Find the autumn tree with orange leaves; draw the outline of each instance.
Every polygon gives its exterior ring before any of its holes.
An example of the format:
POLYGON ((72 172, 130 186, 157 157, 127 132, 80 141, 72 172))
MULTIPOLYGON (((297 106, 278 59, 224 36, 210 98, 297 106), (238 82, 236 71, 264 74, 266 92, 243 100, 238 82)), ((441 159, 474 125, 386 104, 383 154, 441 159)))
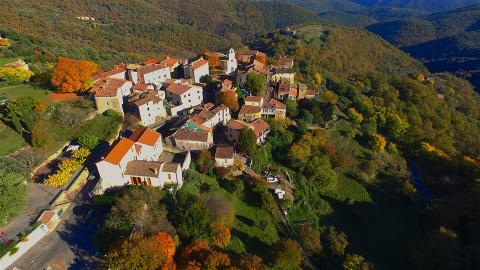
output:
POLYGON ((128 239, 126 239, 112 246, 107 253, 107 263, 109 268, 118 270, 137 269, 153 269, 172 270, 176 269, 173 257, 175 253, 175 246, 174 241, 170 235, 163 232, 161 232, 155 235, 147 237, 140 233, 135 233, 128 239))
POLYGON ((248 254, 242 254, 241 258, 239 259, 238 266, 240 269, 259 270, 263 270, 267 269, 261 258, 255 255, 246 253, 248 254))
POLYGON ((93 86, 93 82, 91 79, 93 75, 98 71, 98 65, 91 61, 83 60, 78 60, 62 57, 60 57, 56 66, 52 74, 51 81, 52 85, 56 87, 59 91, 63 93, 78 92, 86 91, 93 86))
POLYGON ((239 109, 239 105, 237 95, 235 91, 223 91, 218 94, 218 101, 226 106, 231 110, 234 111, 238 111, 239 109))
POLYGON ((225 248, 229 245, 231 237, 230 229, 226 226, 222 224, 217 224, 212 226, 212 238, 213 242, 216 246, 221 248, 225 248))
POLYGON ((187 246, 183 249, 181 253, 178 261, 179 269, 199 270, 202 269, 220 269, 228 267, 231 265, 231 261, 228 255, 213 249, 209 246, 208 241, 204 240, 200 240, 193 243, 187 246))
POLYGON ((209 66, 209 67, 214 68, 219 68, 220 66, 220 54, 217 52, 205 51, 204 53, 208 60, 209 66))

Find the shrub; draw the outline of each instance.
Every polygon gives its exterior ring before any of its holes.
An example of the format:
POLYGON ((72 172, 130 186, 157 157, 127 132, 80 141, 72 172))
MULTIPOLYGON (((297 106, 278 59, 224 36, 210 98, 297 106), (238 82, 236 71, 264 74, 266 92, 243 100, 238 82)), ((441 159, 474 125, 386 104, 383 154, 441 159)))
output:
POLYGON ((62 171, 57 172, 57 173, 49 175, 47 179, 44 183, 46 185, 56 187, 60 187, 66 184, 69 180, 71 176, 71 174, 67 172, 63 171, 62 171))
POLYGON ((90 155, 91 151, 87 148, 86 148, 83 147, 76 150, 72 153, 72 157, 78 160, 83 161, 90 155))
POLYGON ((32 146, 37 147, 41 147, 45 146, 48 142, 49 140, 49 136, 47 132, 40 128, 36 128, 32 130, 31 136, 31 140, 32 146))
POLYGON ((75 159, 65 159, 60 163, 58 167, 61 172, 64 172, 69 174, 80 168, 82 165, 82 161, 75 159))
POLYGON ((85 148, 92 150, 99 144, 99 139, 97 136, 89 134, 84 134, 86 135, 81 135, 77 140, 80 145, 85 148))

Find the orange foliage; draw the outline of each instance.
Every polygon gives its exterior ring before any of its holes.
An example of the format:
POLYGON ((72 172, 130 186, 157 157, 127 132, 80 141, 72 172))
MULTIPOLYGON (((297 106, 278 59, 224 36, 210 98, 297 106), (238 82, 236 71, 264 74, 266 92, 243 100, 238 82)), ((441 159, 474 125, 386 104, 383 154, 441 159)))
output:
POLYGON ((214 52, 208 55, 208 58, 209 66, 213 68, 219 68, 220 66, 220 55, 218 53, 214 52))
POLYGON ((235 91, 223 91, 225 92, 220 92, 218 96, 219 102, 223 104, 233 111, 238 111, 239 109, 239 104, 237 100, 237 95, 235 91))
POLYGON ((39 102, 35 105, 34 110, 36 112, 45 112, 46 110, 46 105, 44 103, 40 102, 39 102))
POLYGON ((60 57, 56 66, 52 74, 51 82, 59 91, 64 93, 82 91, 86 91, 91 87, 93 83, 91 80, 92 75, 98 71, 98 65, 93 62, 85 60, 77 60, 61 57, 60 57))
POLYGON ((164 232, 161 232, 154 236, 153 235, 153 240, 157 243, 160 250, 160 253, 166 258, 166 262, 162 268, 164 270, 175 269, 175 264, 174 266, 173 258, 175 254, 175 244, 173 238, 168 234, 164 232))
POLYGON ((242 255, 239 262, 239 267, 240 269, 259 270, 263 270, 266 268, 261 258, 255 255, 249 254, 244 254, 246 255, 242 255))
POLYGON ((179 264, 181 269, 216 269, 230 266, 231 262, 228 255, 212 249, 206 240, 200 240, 189 245, 184 248, 180 255, 179 264))
POLYGON ((213 226, 212 231, 212 238, 215 245, 221 248, 225 248, 229 245, 231 237, 231 234, 229 228, 222 224, 218 224, 213 226))

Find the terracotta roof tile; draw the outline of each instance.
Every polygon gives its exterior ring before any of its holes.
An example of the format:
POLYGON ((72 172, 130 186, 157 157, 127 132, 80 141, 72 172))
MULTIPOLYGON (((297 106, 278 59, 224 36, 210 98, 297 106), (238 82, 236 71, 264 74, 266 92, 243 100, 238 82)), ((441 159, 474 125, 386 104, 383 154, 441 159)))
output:
POLYGON ((149 128, 142 128, 138 129, 131 135, 129 139, 132 141, 147 145, 154 146, 161 137, 161 134, 149 128))
POLYGON ((181 95, 191 89, 192 87, 187 85, 177 84, 170 84, 166 89, 166 91, 176 95, 181 95))
POLYGON ((259 96, 249 96, 245 97, 245 102, 256 102, 260 103, 262 101, 263 97, 259 96))
POLYGON ((272 98, 268 103, 263 106, 265 107, 269 107, 281 110, 285 110, 287 109, 287 105, 277 100, 272 98))
POLYGON ((158 177, 160 170, 161 167, 163 163, 162 162, 154 161, 135 160, 128 162, 128 163, 124 173, 126 175, 136 176, 151 177, 158 177))
POLYGON ((103 79, 96 82, 95 83, 91 90, 95 95, 97 97, 113 97, 117 96, 119 90, 124 84, 129 83, 131 82, 126 80, 121 79, 107 78, 108 79, 103 79))
POLYGON ((168 163, 163 163, 163 166, 161 167, 161 171, 164 172, 176 173, 180 164, 178 163, 172 163, 166 162, 168 163))
POLYGON ((195 61, 190 64, 192 68, 192 69, 196 69, 206 64, 208 64, 208 60, 200 58, 201 59, 199 59, 195 61))
POLYGON ((243 121, 236 119, 230 119, 227 123, 227 127, 231 129, 239 130, 245 128, 245 127, 249 127, 249 124, 243 121))
POLYGON ((183 129, 179 129, 172 135, 175 140, 188 141, 193 141, 208 142, 209 132, 203 131, 191 130, 183 129))
POLYGON ((218 146, 215 153, 215 158, 233 159, 234 157, 234 151, 233 147, 229 146, 223 147, 218 146))
POLYGON ((127 138, 121 138, 110 150, 106 157, 103 159, 111 164, 118 165, 123 158, 128 152, 132 147, 134 145, 134 141, 131 140, 127 138))
POLYGON ((251 124, 256 135, 258 136, 263 132, 270 128, 269 124, 262 119, 258 119, 254 121, 251 124))
POLYGON ((261 108, 258 106, 257 106, 246 105, 242 106, 239 112, 239 115, 250 114, 254 114, 259 113, 261 112, 261 108))

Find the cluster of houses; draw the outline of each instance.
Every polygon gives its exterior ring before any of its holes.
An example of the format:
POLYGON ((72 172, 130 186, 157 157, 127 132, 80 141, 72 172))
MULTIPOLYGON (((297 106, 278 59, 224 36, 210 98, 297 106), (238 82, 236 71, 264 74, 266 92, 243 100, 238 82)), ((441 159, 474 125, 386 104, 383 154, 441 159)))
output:
POLYGON ((216 53, 219 59, 219 64, 212 75, 207 54, 193 61, 168 56, 164 60, 150 59, 140 64, 116 65, 112 70, 96 74, 93 78, 94 84, 91 90, 97 109, 100 113, 110 109, 116 111, 122 115, 129 114, 143 126, 128 137, 122 137, 116 141, 108 152, 97 165, 98 171, 101 178, 101 190, 111 187, 127 184, 161 186, 168 183, 181 186, 183 182, 182 172, 190 166, 191 152, 207 149, 215 149, 216 166, 225 167, 232 166, 235 156, 234 146, 239 143, 239 132, 245 128, 251 129, 256 136, 258 145, 263 143, 271 129, 265 118, 285 119, 287 106, 282 101, 286 99, 297 100, 314 97, 315 93, 303 84, 295 82, 294 62, 292 58, 284 57, 279 59, 276 65, 266 66, 266 54, 258 51, 245 51, 237 54, 233 48, 224 53, 216 53), (230 91, 238 98, 236 85, 244 85, 247 75, 252 72, 263 75, 267 78, 269 92, 263 96, 246 96, 239 111, 235 112, 214 98, 218 93, 230 91), (181 157, 173 161, 164 159, 163 151, 167 148, 181 157), (205 76, 210 76, 219 83, 215 88, 202 82, 205 76), (212 91, 216 92, 212 95, 208 94, 212 91))

